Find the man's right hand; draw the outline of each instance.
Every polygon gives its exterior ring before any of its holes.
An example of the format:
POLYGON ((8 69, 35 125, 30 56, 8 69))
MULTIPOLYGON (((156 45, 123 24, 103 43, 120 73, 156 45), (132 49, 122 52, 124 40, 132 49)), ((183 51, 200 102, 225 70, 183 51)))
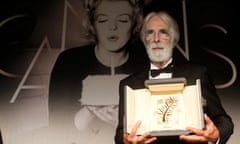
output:
POLYGON ((149 132, 145 132, 144 134, 140 135, 136 135, 139 128, 141 124, 141 121, 139 121, 134 125, 133 129, 132 129, 130 134, 124 133, 124 144, 147 144, 155 141, 158 139, 155 137, 151 137, 149 132))

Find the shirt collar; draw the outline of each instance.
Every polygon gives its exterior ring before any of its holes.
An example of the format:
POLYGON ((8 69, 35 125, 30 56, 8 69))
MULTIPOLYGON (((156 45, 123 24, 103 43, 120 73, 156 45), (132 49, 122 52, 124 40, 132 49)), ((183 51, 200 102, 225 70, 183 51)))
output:
MULTIPOLYGON (((173 58, 169 59, 167 63, 161 68, 163 68, 167 67, 173 60, 173 58)), ((151 63, 150 68, 151 70, 156 69, 160 69, 158 67, 151 63)))

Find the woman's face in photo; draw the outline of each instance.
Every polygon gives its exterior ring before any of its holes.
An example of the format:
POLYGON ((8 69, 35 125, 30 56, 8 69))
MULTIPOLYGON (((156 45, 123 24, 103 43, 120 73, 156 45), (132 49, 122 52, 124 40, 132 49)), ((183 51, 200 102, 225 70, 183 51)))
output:
POLYGON ((95 25, 95 30, 98 41, 98 45, 100 48, 104 48, 109 51, 117 51, 121 48, 126 44, 130 37, 131 33, 132 20, 133 10, 131 6, 128 2, 129 1, 113 1, 103 0, 99 5, 99 6, 96 11, 95 18, 94 27, 95 25))

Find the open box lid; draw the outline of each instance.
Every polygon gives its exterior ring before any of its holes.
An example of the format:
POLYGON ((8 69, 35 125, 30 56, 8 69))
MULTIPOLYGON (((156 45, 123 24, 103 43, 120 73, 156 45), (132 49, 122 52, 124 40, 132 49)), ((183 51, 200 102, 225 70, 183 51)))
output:
POLYGON ((186 78, 182 77, 177 77, 179 78, 174 78, 158 79, 153 79, 145 80, 145 84, 146 88, 148 88, 150 92, 156 93, 154 92, 164 92, 175 91, 179 91, 183 90, 186 84, 186 78))

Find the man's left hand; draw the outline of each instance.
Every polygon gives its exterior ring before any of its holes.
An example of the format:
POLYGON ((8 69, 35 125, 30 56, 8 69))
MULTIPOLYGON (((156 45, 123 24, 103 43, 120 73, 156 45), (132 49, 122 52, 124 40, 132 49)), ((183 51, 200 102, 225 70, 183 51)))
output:
POLYGON ((186 128, 193 133, 195 134, 191 135, 182 135, 180 136, 180 140, 185 141, 183 142, 196 143, 211 142, 216 143, 220 136, 219 130, 217 128, 213 122, 207 115, 208 114, 204 114, 205 126, 204 130, 203 128, 202 130, 191 127, 186 128))

